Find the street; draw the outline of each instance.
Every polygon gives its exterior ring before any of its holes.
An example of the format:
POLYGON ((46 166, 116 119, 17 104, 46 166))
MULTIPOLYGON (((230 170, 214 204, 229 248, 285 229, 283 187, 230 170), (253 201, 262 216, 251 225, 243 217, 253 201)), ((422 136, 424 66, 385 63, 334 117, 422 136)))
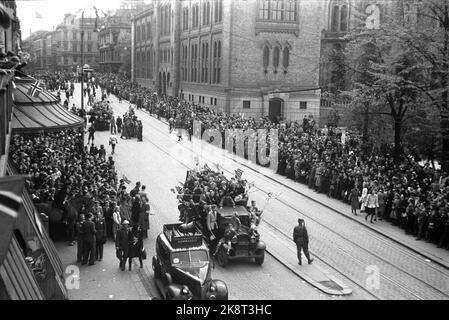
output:
MULTIPOLYGON (((273 191, 281 193, 278 199, 272 201, 266 206, 260 231, 262 241, 269 232, 279 243, 267 242, 267 251, 275 256, 280 252, 279 246, 287 248, 294 261, 296 253, 293 242, 288 239, 298 217, 304 217, 310 233, 310 249, 319 267, 330 271, 350 284, 353 290, 352 295, 341 299, 447 299, 448 289, 448 271, 436 265, 433 265, 409 250, 369 230, 365 227, 335 213, 323 206, 273 181, 253 170, 244 169, 243 178, 255 183, 257 191, 250 194, 250 198, 256 200, 260 207, 265 202, 266 194, 273 191), (369 269, 379 270, 380 287, 366 288, 369 269)), ((114 157, 120 178, 123 174, 132 181, 128 190, 138 181, 147 186, 152 211, 150 237, 144 242, 150 258, 154 253, 154 241, 163 224, 176 222, 179 216, 176 196, 169 191, 185 178, 186 169, 194 166, 193 145, 185 138, 179 143, 175 133, 169 134, 167 125, 144 112, 136 110, 136 114, 143 123, 143 142, 139 142, 135 139, 127 140, 120 139, 114 157)), ((297 265, 293 267, 281 263, 269 254, 261 268, 250 262, 235 262, 225 269, 216 266, 212 276, 227 282, 230 292, 230 299, 325 299, 329 297, 306 283, 293 272, 292 268, 302 268, 297 265)), ((219 161, 223 171, 233 174, 234 170, 243 167, 232 160, 232 155, 225 159, 212 147, 203 145, 200 163, 207 163, 211 168, 219 161)), ((124 101, 120 103, 112 95, 108 98, 116 116, 121 115, 129 109, 129 103, 124 101)), ((104 144, 109 151, 107 144, 109 132, 95 132, 95 145, 104 144)), ((152 279, 151 260, 145 262, 144 274, 146 279, 152 279)), ((79 94, 78 85, 74 95, 76 101, 79 94)), ((112 252, 111 259, 116 261, 112 252)))

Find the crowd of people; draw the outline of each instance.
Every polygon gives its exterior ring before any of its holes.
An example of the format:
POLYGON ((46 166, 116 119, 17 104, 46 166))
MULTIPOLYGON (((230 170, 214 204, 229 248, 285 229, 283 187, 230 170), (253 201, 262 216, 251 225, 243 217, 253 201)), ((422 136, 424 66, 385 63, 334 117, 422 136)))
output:
POLYGON ((336 128, 326 127, 321 129, 312 117, 305 117, 302 121, 274 123, 266 117, 254 118, 245 118, 237 114, 227 114, 174 97, 164 96, 116 74, 102 74, 97 77, 98 83, 109 92, 117 95, 121 98, 136 103, 137 108, 144 108, 151 113, 172 120, 174 128, 182 126, 191 136, 193 129, 193 120, 201 121, 203 129, 215 128, 223 132, 226 129, 279 129, 279 146, 278 173, 305 184, 317 191, 350 204, 353 213, 362 210, 373 224, 377 219, 387 220, 403 229, 417 238, 433 242, 442 247, 449 248, 449 173, 434 169, 428 164, 421 166, 415 157, 405 156, 400 164, 394 163, 391 146, 386 146, 377 153, 372 152, 368 154, 360 136, 346 133, 344 142, 340 131, 336 128))

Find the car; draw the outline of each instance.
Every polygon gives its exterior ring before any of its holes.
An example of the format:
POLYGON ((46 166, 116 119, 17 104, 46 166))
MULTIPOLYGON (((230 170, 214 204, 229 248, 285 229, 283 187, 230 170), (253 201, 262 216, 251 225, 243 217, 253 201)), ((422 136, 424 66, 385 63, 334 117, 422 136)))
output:
POLYGON ((194 224, 185 224, 177 223, 163 225, 163 232, 159 234, 156 240, 156 254, 152 259, 152 264, 156 284, 163 298, 169 300, 228 300, 228 288, 224 282, 216 279, 212 279, 211 275, 213 267, 213 263, 210 258, 209 249, 203 237, 194 224))
POLYGON ((218 234, 221 239, 229 225, 230 224, 234 224, 233 217, 236 213, 241 224, 240 228, 236 231, 236 235, 231 240, 231 248, 228 253, 227 249, 222 245, 215 256, 219 265, 222 267, 227 267, 229 260, 240 259, 253 259, 257 265, 262 265, 264 261, 266 245, 262 240, 261 242, 259 233, 251 230, 250 224, 251 224, 249 211, 243 206, 236 206, 234 207, 223 207, 218 210, 218 223, 219 229, 218 234))

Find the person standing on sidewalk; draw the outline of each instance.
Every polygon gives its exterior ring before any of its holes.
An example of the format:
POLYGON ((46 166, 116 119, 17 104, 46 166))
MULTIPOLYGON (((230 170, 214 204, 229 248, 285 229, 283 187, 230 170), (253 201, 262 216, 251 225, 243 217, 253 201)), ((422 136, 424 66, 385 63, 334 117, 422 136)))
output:
POLYGON ((115 134, 117 133, 116 122, 115 118, 112 114, 110 121, 110 130, 111 134, 115 134))
POLYGON ((121 226, 121 221, 122 221, 120 213, 120 207, 116 205, 115 206, 112 216, 113 218, 113 238, 115 242, 117 234, 117 233, 121 226))
POLYGON ((84 251, 82 264, 84 265, 87 264, 88 259, 89 261, 89 265, 95 265, 95 259, 96 237, 96 232, 95 225, 93 221, 93 217, 91 213, 87 213, 87 219, 83 222, 82 226, 83 238, 83 247, 84 251))
POLYGON ((129 255, 129 221, 125 219, 122 223, 122 227, 118 231, 116 237, 116 255, 120 262, 119 266, 122 271, 124 271, 125 267, 126 261, 129 255))
POLYGON ((88 130, 89 134, 88 139, 88 145, 90 142, 91 139, 93 144, 94 141, 95 126, 94 128, 94 126, 95 122, 92 122, 91 125, 88 130))
POLYGON ((305 226, 305 223, 303 219, 298 219, 298 225, 294 227, 293 234, 293 240, 295 243, 297 247, 297 252, 298 264, 302 266, 301 255, 301 251, 304 251, 304 254, 308 260, 309 265, 310 264, 314 261, 310 257, 310 256, 308 248, 309 239, 307 230, 305 226))
POLYGON ((82 226, 85 219, 85 218, 84 214, 79 214, 79 218, 75 226, 76 233, 77 235, 77 262, 80 263, 82 262, 84 252, 83 243, 83 235, 82 226))
POLYGON ((376 217, 377 211, 379 206, 377 193, 375 192, 374 188, 371 188, 365 199, 364 205, 366 213, 365 220, 367 220, 369 216, 370 218, 370 222, 373 223, 373 217, 375 222, 376 221, 376 217))
POLYGON ((143 240, 142 231, 141 227, 137 224, 135 225, 134 225, 129 233, 129 252, 128 263, 129 271, 133 270, 132 269, 132 262, 133 258, 138 258, 140 263, 140 268, 143 268, 143 260, 142 256, 143 246, 143 240))
POLYGON ((118 140, 114 134, 112 134, 109 139, 109 144, 110 144, 112 149, 111 154, 113 155, 115 152, 115 148, 118 143, 118 140))
POLYGON ((118 116, 116 121, 117 127, 118 134, 119 133, 121 133, 122 127, 122 120, 120 116, 118 116))
POLYGON ((94 221, 95 225, 96 233, 96 245, 95 256, 96 260, 101 261, 102 261, 103 255, 103 248, 107 238, 106 233, 106 227, 105 220, 101 211, 97 211, 94 221))

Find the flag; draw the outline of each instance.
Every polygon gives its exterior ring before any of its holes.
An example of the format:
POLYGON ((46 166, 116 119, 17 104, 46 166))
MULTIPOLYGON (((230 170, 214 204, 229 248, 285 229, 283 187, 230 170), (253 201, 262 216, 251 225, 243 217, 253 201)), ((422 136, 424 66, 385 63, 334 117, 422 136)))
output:
POLYGON ((211 171, 211 170, 207 164, 205 164, 203 168, 204 170, 211 171))
POLYGON ((216 163, 216 167, 219 172, 221 169, 221 167, 219 163, 216 163))
POLYGON ((39 95, 43 90, 41 86, 41 82, 38 80, 36 80, 31 86, 27 93, 29 94, 27 95, 34 97, 38 97, 39 95))
POLYGON ((276 193, 272 192, 268 192, 267 195, 266 201, 267 203, 271 201, 272 199, 276 199, 283 193, 281 192, 276 193))
POLYGON ((17 218, 22 202, 22 197, 21 197, 24 187, 24 176, 9 176, 7 177, 0 178, 0 265, 1 265, 7 253, 13 232, 15 222, 17 218))
POLYGON ((95 15, 96 15, 94 27, 94 32, 98 32, 99 31, 98 28, 98 21, 99 23, 98 19, 99 21, 98 11, 96 7, 95 6, 93 7, 95 10, 95 15))
POLYGON ((130 184, 131 183, 131 179, 130 181, 123 173, 122 178, 123 179, 125 183, 130 184))
POLYGON ((42 19, 42 16, 39 12, 35 11, 36 20, 37 19, 42 19))
POLYGON ((239 168, 240 169, 235 170, 235 176, 237 179, 241 179, 242 175, 244 171, 239 168))

